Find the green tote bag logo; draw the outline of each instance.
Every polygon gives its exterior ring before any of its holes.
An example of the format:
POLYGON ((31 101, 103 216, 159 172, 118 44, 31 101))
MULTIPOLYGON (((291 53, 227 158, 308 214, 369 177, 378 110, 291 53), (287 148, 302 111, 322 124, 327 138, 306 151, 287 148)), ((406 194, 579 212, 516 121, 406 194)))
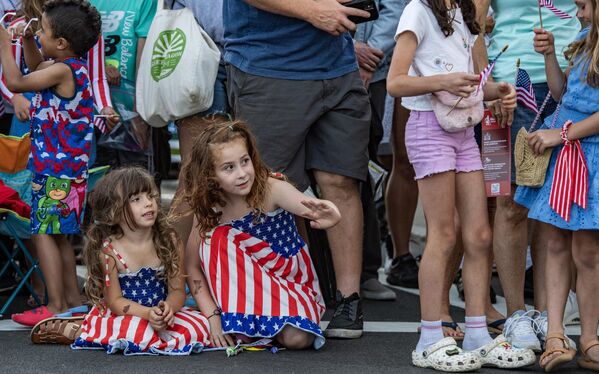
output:
POLYGON ((153 46, 153 49, 151 63, 151 75, 153 80, 157 82, 169 76, 175 69, 180 61, 185 49, 186 43, 186 37, 184 33, 181 29, 178 28, 173 30, 168 30, 161 32, 153 46))

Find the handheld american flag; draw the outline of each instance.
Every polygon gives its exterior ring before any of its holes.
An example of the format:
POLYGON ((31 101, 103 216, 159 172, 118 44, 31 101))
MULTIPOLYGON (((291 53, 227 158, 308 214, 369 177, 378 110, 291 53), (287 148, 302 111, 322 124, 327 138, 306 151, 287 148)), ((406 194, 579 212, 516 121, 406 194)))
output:
POLYGON ((568 19, 572 18, 572 16, 554 6, 553 0, 539 0, 539 6, 541 7, 545 7, 551 11, 557 16, 561 19, 568 19))
POLYGON ((486 68, 481 71, 478 86, 476 90, 476 95, 483 88, 491 74, 496 62, 501 55, 502 54, 508 49, 509 45, 506 44, 502 49, 500 52, 486 68))
POLYGON ((539 112, 536 101, 536 97, 534 91, 533 86, 528 73, 523 69, 518 69, 517 73, 516 84, 517 101, 524 106, 528 108, 536 114, 539 112))
POLYGON ((102 133, 106 133, 107 130, 106 121, 105 117, 103 116, 96 115, 93 121, 93 125, 99 129, 102 133))

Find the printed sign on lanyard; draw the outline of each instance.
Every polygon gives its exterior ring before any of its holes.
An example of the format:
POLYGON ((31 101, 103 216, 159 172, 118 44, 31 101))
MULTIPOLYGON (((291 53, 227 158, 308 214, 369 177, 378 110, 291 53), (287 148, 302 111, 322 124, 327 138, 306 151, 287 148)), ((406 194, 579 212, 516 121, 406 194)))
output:
POLYGON ((489 109, 485 109, 484 115, 482 121, 482 158, 484 170, 484 178, 487 197, 505 196, 509 196, 511 192, 511 139, 509 126, 501 127, 489 109))

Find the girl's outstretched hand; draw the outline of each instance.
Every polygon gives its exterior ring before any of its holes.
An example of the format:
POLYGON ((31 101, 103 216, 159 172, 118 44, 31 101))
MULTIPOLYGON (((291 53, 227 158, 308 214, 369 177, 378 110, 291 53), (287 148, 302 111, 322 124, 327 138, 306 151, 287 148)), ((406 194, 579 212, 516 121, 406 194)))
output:
POLYGON ((330 201, 317 199, 307 199, 300 201, 307 209, 300 215, 311 220, 310 225, 312 228, 321 229, 326 229, 332 227, 338 223, 341 217, 337 207, 330 201))
POLYGON ((544 29, 536 28, 533 30, 535 34, 534 39, 534 50, 538 53, 545 55, 543 56, 547 56, 555 54, 554 37, 552 33, 544 29))
POLYGON ((444 91, 447 91, 457 96, 466 97, 470 96, 475 90, 479 82, 479 75, 475 74, 462 73, 451 73, 442 75, 441 84, 444 91))
POLYGON ((540 130, 533 132, 528 135, 528 143, 531 148, 535 154, 542 154, 546 149, 557 146, 562 143, 561 134, 561 129, 548 129, 546 130, 540 130))
POLYGON ((208 319, 210 327, 210 337, 209 337, 212 347, 228 347, 235 346, 234 339, 229 335, 223 333, 221 323, 221 319, 219 315, 215 315, 208 319))

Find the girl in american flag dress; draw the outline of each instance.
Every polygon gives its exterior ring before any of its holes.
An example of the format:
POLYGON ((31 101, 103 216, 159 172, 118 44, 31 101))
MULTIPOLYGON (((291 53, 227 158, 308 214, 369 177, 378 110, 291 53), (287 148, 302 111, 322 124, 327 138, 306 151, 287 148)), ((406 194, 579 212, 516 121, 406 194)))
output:
POLYGON ((246 125, 240 121, 209 125, 198 137, 192 151, 191 160, 182 170, 183 192, 175 203, 179 207, 187 205, 187 214, 194 214, 194 225, 186 250, 188 285, 197 302, 201 302, 208 295, 214 298, 213 310, 201 310, 209 316, 211 330, 223 330, 222 344, 231 344, 231 335, 250 338, 267 337, 290 349, 302 349, 312 346, 318 349, 325 343, 319 323, 325 308, 315 271, 306 245, 297 231, 293 215, 309 218, 312 227, 322 229, 334 226, 340 220, 340 214, 333 203, 304 195, 287 182, 273 177, 260 159, 255 142, 246 125))
MULTIPOLYGON (((88 273, 86 292, 94 306, 85 317, 78 336, 72 346, 76 349, 105 349, 109 354, 122 351, 126 354, 155 354, 184 355, 200 351, 210 343, 208 319, 198 311, 184 307, 185 293, 182 247, 172 228, 167 225, 158 205, 158 192, 151 176, 142 168, 126 168, 111 172, 99 182, 90 198, 93 214, 93 223, 88 232, 88 242, 84 250, 88 273)), ((41 340, 52 333, 52 326, 36 326, 32 335, 39 336, 41 340)), ((55 327, 58 321, 49 321, 55 327)))

